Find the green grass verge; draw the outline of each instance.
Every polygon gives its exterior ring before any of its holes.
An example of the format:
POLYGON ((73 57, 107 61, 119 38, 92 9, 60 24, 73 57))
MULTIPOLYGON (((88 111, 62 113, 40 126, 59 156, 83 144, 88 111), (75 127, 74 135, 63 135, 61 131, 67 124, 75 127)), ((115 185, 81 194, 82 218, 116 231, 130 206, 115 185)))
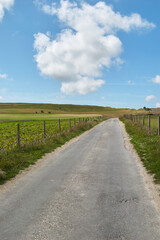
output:
POLYGON ((154 176, 154 179, 155 183, 160 184, 160 137, 154 134, 149 134, 146 128, 144 128, 138 124, 136 123, 134 123, 129 120, 121 119, 124 123, 127 131, 131 138, 131 142, 132 142, 136 150, 148 172, 154 176))
POLYGON ((29 147, 17 148, 7 153, 1 153, 0 158, 0 184, 3 184, 5 181, 10 179, 16 176, 19 172, 19 171, 24 169, 30 165, 33 164, 45 154, 51 152, 57 148, 65 144, 66 142, 75 137, 90 129, 102 121, 103 120, 94 120, 96 121, 82 122, 75 127, 68 131, 58 134, 50 139, 46 140, 46 142, 42 144, 30 146, 29 147))

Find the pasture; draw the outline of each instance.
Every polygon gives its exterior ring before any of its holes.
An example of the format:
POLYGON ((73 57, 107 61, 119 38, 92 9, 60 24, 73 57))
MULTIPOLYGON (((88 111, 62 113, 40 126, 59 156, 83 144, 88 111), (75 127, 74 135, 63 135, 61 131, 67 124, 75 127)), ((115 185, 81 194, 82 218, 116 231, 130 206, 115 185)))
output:
MULTIPOLYGON (((86 121, 93 119, 94 118, 93 117, 83 118, 72 118, 64 119, 65 118, 50 120, 41 121, 43 120, 27 121, 23 121, 1 122, 0 125, 0 152, 7 152, 17 147, 21 147, 30 145, 34 145, 41 144, 46 138, 50 138, 56 135, 57 133, 62 132, 69 130, 77 125, 78 123, 86 121)), ((96 119, 96 117, 95 116, 94 119, 96 119)))
POLYGON ((21 170, 27 167, 31 164, 33 164, 46 153, 52 152, 55 149, 71 139, 79 135, 85 131, 93 127, 100 122, 104 120, 104 118, 94 117, 94 119, 90 117, 86 119, 84 118, 60 119, 60 122, 58 119, 42 121, 42 120, 35 121, 7 122, 1 122, 0 125, 0 184, 4 183, 4 181, 9 179, 15 176, 21 170))
MULTIPOLYGON (((17 116, 19 117, 23 117, 23 121, 24 120, 25 114, 33 114, 32 116, 26 115, 26 120, 29 116, 30 120, 32 120, 40 118, 43 119, 43 113, 45 117, 52 118, 52 116, 61 115, 62 118, 64 114, 77 116, 75 115, 86 115, 91 114, 92 116, 99 115, 106 115, 112 117, 122 116, 122 115, 126 114, 130 114, 141 113, 145 111, 142 109, 138 110, 125 108, 114 108, 101 106, 87 105, 82 105, 62 104, 45 104, 25 103, 0 103, 0 120, 1 119, 5 120, 9 118, 9 115, 5 115, 8 114, 24 114, 24 116, 17 116), (30 118, 32 117, 33 119, 30 118)), ((10 117, 15 118, 17 117, 13 115, 10 117)))
POLYGON ((48 120, 65 119, 70 119, 82 117, 89 117, 100 116, 100 114, 68 114, 36 114, 19 114, 15 113, 17 114, 0 114, 0 122, 4 122, 21 121, 27 121, 48 120))
POLYGON ((156 134, 157 134, 158 130, 159 119, 159 115, 136 115, 138 116, 133 116, 133 120, 134 122, 138 122, 139 124, 144 126, 151 131, 156 134))

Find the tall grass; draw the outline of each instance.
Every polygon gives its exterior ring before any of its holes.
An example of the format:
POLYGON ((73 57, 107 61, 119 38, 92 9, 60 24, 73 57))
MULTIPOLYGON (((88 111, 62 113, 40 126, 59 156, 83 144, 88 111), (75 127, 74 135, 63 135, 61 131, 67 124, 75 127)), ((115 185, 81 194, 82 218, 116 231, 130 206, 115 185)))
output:
POLYGON ((150 119, 150 131, 153 131, 151 132, 156 134, 158 131, 158 121, 159 115, 136 115, 138 116, 134 115, 136 116, 133 115, 132 117, 133 121, 138 123, 142 125, 143 125, 143 117, 144 119, 144 127, 145 125, 146 129, 149 128, 149 117, 150 119))
POLYGON ((133 144, 144 165, 148 171, 148 172, 154 176, 154 182, 160 184, 160 137, 155 134, 149 133, 149 131, 141 125, 137 123, 125 119, 121 119, 125 124, 126 129, 131 138, 131 141, 133 144))

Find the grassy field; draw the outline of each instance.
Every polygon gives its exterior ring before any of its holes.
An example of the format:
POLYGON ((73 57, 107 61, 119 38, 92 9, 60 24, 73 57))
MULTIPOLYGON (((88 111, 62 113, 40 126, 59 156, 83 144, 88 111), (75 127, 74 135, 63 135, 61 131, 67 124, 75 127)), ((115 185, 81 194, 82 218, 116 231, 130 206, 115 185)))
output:
POLYGON ((0 122, 20 121, 43 120, 49 120, 66 119, 70 119, 82 117, 92 117, 101 116, 101 114, 0 114, 0 122))
POLYGON ((0 103, 0 183, 13 177, 21 170, 33 163, 45 153, 53 151, 58 146, 60 146, 70 139, 78 135, 96 125, 100 121, 97 116, 106 116, 106 118, 123 116, 125 114, 143 113, 143 110, 136 111, 135 109, 118 109, 109 107, 93 106, 77 105, 43 104, 7 103, 0 103), (86 117, 90 118, 94 116, 94 119, 87 122, 83 122, 82 119, 86 117), (20 124, 20 133, 18 138, 17 124, 20 124), (61 131, 59 134, 59 124, 58 119, 61 119, 61 131), (43 120, 45 120, 45 133, 44 130, 44 124, 43 120), (79 118, 81 118, 81 122, 79 124, 79 118), (76 118, 76 122, 74 122, 74 118, 76 118), (20 147, 18 146, 20 142, 20 147))
POLYGON ((126 128, 126 129, 129 134, 131 138, 131 142, 132 142, 144 165, 150 174, 152 174, 156 183, 160 184, 160 137, 155 134, 149 134, 148 130, 137 123, 122 119, 124 121, 126 128))
MULTIPOLYGON (((150 115, 150 126, 151 130, 155 133, 157 133, 158 127, 158 116, 156 115, 150 115)), ((145 126, 148 127, 148 116, 145 116, 145 126)))
MULTIPOLYGON (((38 144, 44 141, 44 137, 46 138, 50 138, 54 136, 55 134, 59 133, 59 120, 55 119, 53 120, 49 120, 45 121, 45 134, 44 131, 44 122, 39 120, 38 121, 34 121, 8 122, 2 122, 0 125, 0 152, 3 151, 7 152, 17 147, 18 145, 17 124, 19 124, 19 140, 21 147, 24 146, 29 145, 38 144)), ((70 127, 73 127, 79 123, 79 121, 81 122, 87 118, 73 118, 71 119, 60 119, 60 128, 62 132, 70 129, 70 127)), ((93 118, 96 119, 96 117, 93 118)))
MULTIPOLYGON (((34 163, 46 153, 51 152, 55 149, 71 139, 79 135, 85 131, 93 127, 104 119, 96 119, 88 121, 82 121, 74 127, 72 121, 72 127, 73 128, 69 129, 68 120, 62 120, 62 125, 62 130, 66 130, 59 133, 55 134, 55 130, 57 129, 57 124, 53 130, 53 124, 46 126, 46 134, 50 134, 51 129, 53 134, 48 137, 44 140, 44 136, 42 132, 42 125, 40 126, 36 124, 32 129, 27 129, 23 126, 25 130, 28 137, 29 144, 27 146, 26 141, 23 147, 17 147, 17 142, 15 136, 13 136, 13 140, 10 136, 17 129, 15 128, 13 129, 15 123, 0 123, 6 125, 11 124, 11 129, 12 127, 10 134, 8 131, 8 142, 15 142, 15 146, 14 146, 9 149, 5 151, 0 151, 0 184, 1 184, 18 174, 20 170, 25 168, 34 163), (41 140, 38 139, 38 141, 34 139, 37 133, 37 129, 39 132, 40 136, 39 136, 41 140), (48 127, 52 127, 49 131, 48 127), (65 124, 63 121, 66 121, 65 124), (36 127, 36 129, 33 128, 36 127)), ((21 142, 23 138, 23 134, 21 140, 21 142)))
MULTIPOLYGON (((83 115, 87 114, 91 114, 95 115, 96 114, 100 115, 117 116, 121 116, 125 114, 135 114, 136 110, 134 109, 121 109, 108 107, 96 106, 79 105, 63 104, 38 104, 30 103, 32 104, 26 103, 0 103, 0 119, 4 119, 9 116, 2 115, 5 114, 33 114, 33 117, 37 119, 43 117, 41 114, 42 110, 45 114, 44 117, 51 117, 54 115, 65 114, 83 114, 83 115), (36 115, 38 116, 34 116, 34 114, 36 115), (52 115, 52 116, 48 116, 48 115, 52 115)), ((11 116, 15 118, 13 115, 11 116)))
MULTIPOLYGON (((158 119, 159 115, 150 115, 150 130, 154 133, 156 134, 158 130, 158 119)), ((135 117, 137 116, 134 116, 134 122, 141 123, 139 124, 143 125, 143 116, 139 115, 140 116, 135 117)), ((144 125, 146 128, 146 130, 149 126, 149 115, 144 115, 144 125)))

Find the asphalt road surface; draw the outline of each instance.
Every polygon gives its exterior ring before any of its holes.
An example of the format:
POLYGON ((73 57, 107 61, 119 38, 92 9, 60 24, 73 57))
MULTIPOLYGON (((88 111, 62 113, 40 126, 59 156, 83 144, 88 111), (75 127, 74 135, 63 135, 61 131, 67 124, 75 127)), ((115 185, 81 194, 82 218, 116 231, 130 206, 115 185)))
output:
POLYGON ((40 240, 111 240, 160 240, 160 219, 154 203, 149 195, 143 179, 139 171, 136 161, 135 156, 125 148, 124 141, 118 119, 112 119, 104 122, 55 153, 51 154, 39 167, 35 168, 17 180, 15 184, 4 192, 0 193, 0 240, 31 240, 35 239, 40 240))

